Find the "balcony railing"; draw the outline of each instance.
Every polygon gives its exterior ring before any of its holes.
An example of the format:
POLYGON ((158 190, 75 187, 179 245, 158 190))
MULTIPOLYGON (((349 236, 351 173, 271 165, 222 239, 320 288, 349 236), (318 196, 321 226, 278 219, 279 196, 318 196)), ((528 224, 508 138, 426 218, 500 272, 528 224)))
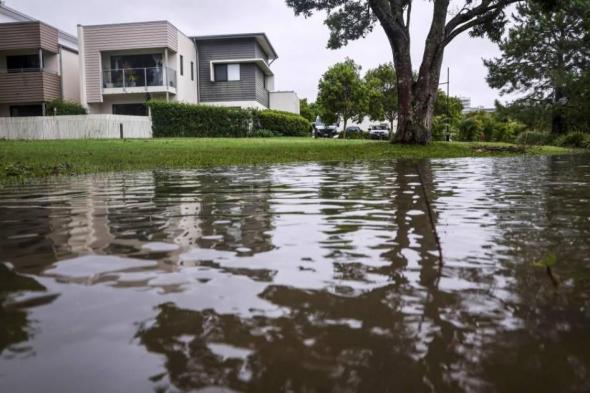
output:
POLYGON ((17 74, 24 73, 45 72, 54 74, 58 74, 46 68, 35 67, 33 68, 0 68, 0 74, 11 74, 15 73, 17 74))
POLYGON ((176 75, 176 71, 168 67, 150 67, 148 68, 130 68, 114 70, 107 70, 103 71, 103 88, 123 88, 123 89, 139 87, 169 87, 176 88, 177 79, 176 75))

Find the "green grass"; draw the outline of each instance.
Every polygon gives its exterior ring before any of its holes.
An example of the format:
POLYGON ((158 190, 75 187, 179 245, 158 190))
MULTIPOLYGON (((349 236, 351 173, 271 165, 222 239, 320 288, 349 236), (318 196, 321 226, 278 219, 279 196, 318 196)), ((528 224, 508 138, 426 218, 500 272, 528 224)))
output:
MULTIPOLYGON (((335 161, 376 160, 400 158, 443 158, 512 155, 516 153, 484 150, 480 146, 511 146, 503 144, 482 144, 437 142, 427 146, 392 145, 384 141, 350 140, 316 140, 309 138, 254 138, 248 139, 205 138, 201 139, 103 140, 27 141, 0 141, 0 182, 31 177, 137 170, 172 168, 191 168, 213 166, 245 165, 313 161, 335 161)), ((541 147, 527 152, 531 154, 560 154, 569 150, 552 147, 541 147)))

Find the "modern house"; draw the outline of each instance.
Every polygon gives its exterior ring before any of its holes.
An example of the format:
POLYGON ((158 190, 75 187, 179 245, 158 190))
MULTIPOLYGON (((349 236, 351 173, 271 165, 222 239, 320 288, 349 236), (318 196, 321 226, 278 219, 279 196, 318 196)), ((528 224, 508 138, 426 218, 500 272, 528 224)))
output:
POLYGON ((120 24, 85 26, 78 26, 78 35, 80 42, 80 74, 82 103, 88 107, 90 113, 147 115, 146 101, 153 99, 234 107, 283 110, 299 114, 299 100, 295 92, 274 92, 274 75, 270 67, 273 61, 278 57, 267 36, 263 33, 193 37, 189 38, 168 21, 153 21, 120 24))
POLYGON ((0 117, 15 116, 37 116, 45 114, 45 103, 56 98, 80 102, 77 39, 73 36, 10 8, 0 1, 0 117))
POLYGON ((198 101, 196 64, 197 59, 193 41, 167 21, 146 22, 88 26, 78 26, 78 35, 80 42, 80 74, 82 103, 88 107, 90 113, 106 114, 147 115, 146 100, 155 99, 193 103, 198 101))

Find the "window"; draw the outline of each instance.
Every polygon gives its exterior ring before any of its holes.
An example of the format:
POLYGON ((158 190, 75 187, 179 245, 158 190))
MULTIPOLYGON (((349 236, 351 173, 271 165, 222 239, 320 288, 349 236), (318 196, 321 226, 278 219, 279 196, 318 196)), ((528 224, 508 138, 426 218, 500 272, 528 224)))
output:
POLYGON ((214 64, 214 82, 235 81, 240 81, 240 64, 214 64))
POLYGON ((136 104, 113 104, 113 114, 121 115, 142 116, 147 116, 148 112, 147 105, 142 103, 138 103, 136 104))
POLYGON ((18 72, 26 72, 39 71, 41 67, 39 54, 33 55, 26 55, 6 56, 6 68, 9 73, 18 72))
POLYGON ((194 81, 194 64, 195 63, 191 62, 191 80, 194 81))
POLYGON ((43 109, 42 105, 21 105, 17 106, 10 106, 10 116, 13 117, 40 116, 43 116, 43 109))
POLYGON ((184 59, 182 55, 180 55, 180 75, 183 76, 184 74, 184 59))

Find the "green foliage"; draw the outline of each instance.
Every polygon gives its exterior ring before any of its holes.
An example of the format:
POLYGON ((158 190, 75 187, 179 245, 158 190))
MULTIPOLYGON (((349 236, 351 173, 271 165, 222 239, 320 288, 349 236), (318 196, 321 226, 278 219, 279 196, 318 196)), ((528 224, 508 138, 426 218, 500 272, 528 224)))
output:
POLYGON ((463 118, 462 112, 463 108, 461 101, 458 97, 447 97, 446 93, 439 89, 435 106, 432 132, 433 140, 446 140, 447 124, 449 132, 452 136, 456 136, 459 132, 459 127, 463 118))
POLYGON ((363 82, 360 76, 361 67, 352 60, 348 59, 345 61, 334 65, 327 70, 319 81, 317 103, 320 109, 320 116, 326 124, 331 124, 342 118, 345 128, 349 119, 357 117, 361 117, 364 112, 365 106, 366 90, 363 82))
POLYGON ((397 78, 393 64, 390 63, 381 65, 374 69, 368 70, 364 78, 364 82, 366 87, 366 113, 372 121, 388 121, 391 127, 393 127, 393 122, 396 120, 399 109, 398 95, 397 90, 397 78))
POLYGON ((564 133, 567 129, 586 130, 590 124, 590 117, 586 109, 590 109, 590 44, 590 2, 577 0, 565 0, 553 3, 552 7, 530 1, 519 4, 511 27, 506 38, 500 42, 501 57, 485 61, 489 74, 487 80, 491 87, 501 89, 502 93, 523 93, 523 98, 517 101, 514 109, 519 111, 520 120, 532 130, 544 131, 550 128, 555 135, 564 133))
POLYGON ((515 142, 520 145, 544 145, 548 143, 549 136, 547 133, 536 131, 524 131, 517 136, 515 142))
POLYGON ((320 114, 318 106, 316 103, 308 103, 308 99, 301 99, 300 102, 300 112, 301 116, 305 118, 311 123, 315 122, 317 117, 320 114))
POLYGON ((283 136, 274 131, 265 129, 258 129, 254 130, 248 134, 248 137, 257 138, 267 138, 281 136, 283 136))
POLYGON ((582 148, 590 148, 590 134, 587 134, 579 132, 573 132, 561 136, 555 139, 553 143, 557 146, 563 147, 582 148))
POLYGON ((522 123, 509 119, 503 119, 494 113, 481 111, 479 112, 473 112, 465 115, 458 125, 459 131, 459 139, 465 141, 511 142, 514 142, 518 134, 522 133, 526 128, 522 123))
POLYGON ((258 119, 255 122, 257 128, 271 130, 284 136, 310 136, 311 126, 309 121, 303 117, 292 113, 270 110, 254 112, 254 116, 258 119))
POLYGON ((153 126, 153 134, 155 138, 164 137, 247 137, 252 121, 252 115, 250 111, 245 110, 204 105, 196 105, 174 102, 150 101, 148 105, 151 110, 153 126))
POLYGON ((68 115, 83 115, 87 114, 86 108, 78 103, 69 101, 65 101, 60 99, 56 99, 46 103, 46 112, 47 116, 51 116, 55 115, 59 116, 68 115))

